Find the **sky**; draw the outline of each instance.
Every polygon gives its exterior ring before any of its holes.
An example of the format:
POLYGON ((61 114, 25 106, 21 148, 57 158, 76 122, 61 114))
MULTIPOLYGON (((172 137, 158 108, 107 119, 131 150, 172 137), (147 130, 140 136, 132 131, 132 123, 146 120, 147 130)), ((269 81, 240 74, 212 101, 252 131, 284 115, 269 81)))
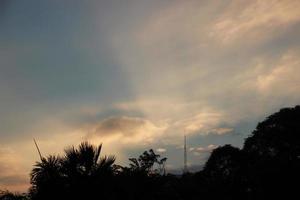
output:
POLYGON ((228 143, 241 148, 244 140, 255 128, 257 123, 281 108, 294 106, 300 103, 300 1, 296 0, 140 0, 83 1, 78 0, 0 0, 0 188, 15 191, 25 191, 29 186, 29 173, 35 163, 39 158, 33 142, 33 137, 37 140, 43 156, 62 154, 65 147, 88 141, 94 144, 103 143, 102 155, 117 155, 117 163, 127 165, 129 157, 136 157, 145 150, 152 148, 163 156, 168 157, 166 168, 170 171, 183 168, 183 136, 187 134, 188 164, 190 168, 203 165, 214 148, 228 143))

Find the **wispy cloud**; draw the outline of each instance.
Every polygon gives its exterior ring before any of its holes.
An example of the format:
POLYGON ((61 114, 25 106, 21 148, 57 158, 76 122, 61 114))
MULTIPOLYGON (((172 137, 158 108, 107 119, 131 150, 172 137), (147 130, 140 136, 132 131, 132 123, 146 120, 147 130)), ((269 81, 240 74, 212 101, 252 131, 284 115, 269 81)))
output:
POLYGON ((289 28, 293 24, 300 22, 300 16, 299 12, 300 6, 300 2, 296 0, 287 0, 283 1, 273 0, 265 1, 261 0, 247 1, 242 1, 238 0, 236 1, 232 1, 225 9, 215 24, 212 31, 210 35, 219 39, 225 44, 227 44, 238 40, 247 38, 247 40, 259 42, 266 39, 270 38, 269 36, 275 32, 279 32, 283 33, 285 29, 289 28))
POLYGON ((212 144, 210 144, 210 145, 202 147, 201 146, 199 147, 193 147, 189 149, 190 151, 191 152, 192 152, 194 156, 201 156, 202 154, 206 154, 211 152, 213 150, 219 146, 212 144))
MULTIPOLYGON (((299 51, 289 51, 281 56, 276 64, 273 65, 267 72, 259 74, 256 81, 256 85, 258 89, 261 93, 271 93, 269 92, 280 94, 286 96, 295 96, 296 94, 300 89, 300 81, 297 75, 300 73, 300 61, 299 57, 300 55, 299 51)), ((261 66, 265 66, 265 63, 260 63, 261 66)))

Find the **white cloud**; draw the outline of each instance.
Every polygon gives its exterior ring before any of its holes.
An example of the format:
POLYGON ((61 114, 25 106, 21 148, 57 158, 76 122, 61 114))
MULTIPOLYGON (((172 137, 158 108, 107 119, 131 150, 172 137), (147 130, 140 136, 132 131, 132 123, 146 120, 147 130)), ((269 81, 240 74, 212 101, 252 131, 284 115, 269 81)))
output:
POLYGON ((191 147, 190 146, 189 151, 192 151, 196 148, 192 147, 191 147))
POLYGON ((202 155, 204 152, 205 154, 210 152, 219 146, 212 144, 210 144, 210 145, 202 147, 203 146, 198 147, 194 147, 191 149, 190 147, 190 151, 194 154, 192 155, 198 156, 202 155))
POLYGON ((221 135, 225 134, 230 133, 233 131, 233 128, 221 127, 220 128, 216 128, 211 130, 211 133, 218 134, 216 135, 221 135))
POLYGON ((159 148, 155 150, 160 153, 165 153, 167 150, 164 148, 159 148))

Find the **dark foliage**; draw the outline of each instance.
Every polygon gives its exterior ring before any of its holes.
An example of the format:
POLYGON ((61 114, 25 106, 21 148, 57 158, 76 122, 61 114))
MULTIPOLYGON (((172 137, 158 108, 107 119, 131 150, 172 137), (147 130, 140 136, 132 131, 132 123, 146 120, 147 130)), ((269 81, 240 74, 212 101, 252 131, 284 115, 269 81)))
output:
POLYGON ((244 151, 245 151, 253 155, 268 159, 277 158, 281 157, 284 159, 295 160, 300 154, 300 106, 296 106, 295 108, 288 108, 282 109, 278 112, 270 116, 264 121, 259 124, 250 137, 245 140, 244 151))
POLYGON ((100 157, 101 145, 96 147, 86 142, 82 142, 78 148, 72 147, 65 150, 65 155, 62 157, 50 156, 46 158, 42 158, 42 160, 36 164, 31 174, 31 179, 32 187, 30 192, 32 199, 41 199, 45 200, 49 199, 78 199, 91 198, 99 194, 99 188, 104 191, 100 194, 104 197, 108 197, 111 195, 113 187, 114 172, 115 168, 113 166, 115 159, 113 156, 105 157, 100 157))
POLYGON ((243 150, 248 156, 247 168, 249 187, 252 193, 255 197, 291 199, 298 195, 298 187, 297 183, 300 177, 300 105, 293 108, 285 108, 270 116, 264 121, 258 124, 251 136, 246 139, 243 150))
POLYGON ((8 191, 0 191, 0 200, 29 200, 28 196, 25 194, 12 193, 8 191))
MULTIPOLYGON (((170 199, 175 200, 214 199, 233 200, 243 199, 247 200, 258 199, 297 199, 298 185, 300 178, 300 105, 293 108, 285 108, 270 116, 258 125, 251 135, 245 141, 244 147, 241 149, 228 145, 216 148, 211 154, 202 171, 195 173, 186 173, 180 176, 165 174, 165 166, 166 158, 162 158, 151 149, 143 153, 137 158, 129 158, 130 163, 128 167, 114 165, 115 157, 101 157, 101 145, 96 147, 85 142, 77 148, 73 147, 66 149, 63 157, 50 156, 37 162, 31 174, 31 181, 30 198, 34 200, 61 199, 92 199, 155 200, 170 199)), ((28 197, 7 192, 0 195, 0 200, 26 199, 28 197)))

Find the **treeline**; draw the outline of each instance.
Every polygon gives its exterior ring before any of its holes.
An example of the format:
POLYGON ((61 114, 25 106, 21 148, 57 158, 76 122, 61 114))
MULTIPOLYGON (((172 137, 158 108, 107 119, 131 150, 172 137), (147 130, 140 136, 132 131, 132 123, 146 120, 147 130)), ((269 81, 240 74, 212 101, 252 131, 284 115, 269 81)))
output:
POLYGON ((181 176, 177 176, 165 173, 166 158, 162 158, 152 150, 146 151, 137 158, 130 158, 130 165, 126 167, 115 165, 115 156, 100 156, 101 146, 94 146, 84 141, 78 148, 73 147, 66 149, 63 156, 49 156, 36 163, 30 175, 32 185, 27 195, 20 195, 4 192, 0 196, 1 200, 24 199, 38 200, 71 199, 87 199, 158 200, 166 199, 179 200, 208 199, 243 199, 247 200, 258 199, 298 199, 298 192, 300 176, 300 105, 293 108, 285 108, 270 116, 258 125, 251 135, 246 139, 242 149, 227 145, 214 149, 203 169, 196 173, 186 173, 181 176))

